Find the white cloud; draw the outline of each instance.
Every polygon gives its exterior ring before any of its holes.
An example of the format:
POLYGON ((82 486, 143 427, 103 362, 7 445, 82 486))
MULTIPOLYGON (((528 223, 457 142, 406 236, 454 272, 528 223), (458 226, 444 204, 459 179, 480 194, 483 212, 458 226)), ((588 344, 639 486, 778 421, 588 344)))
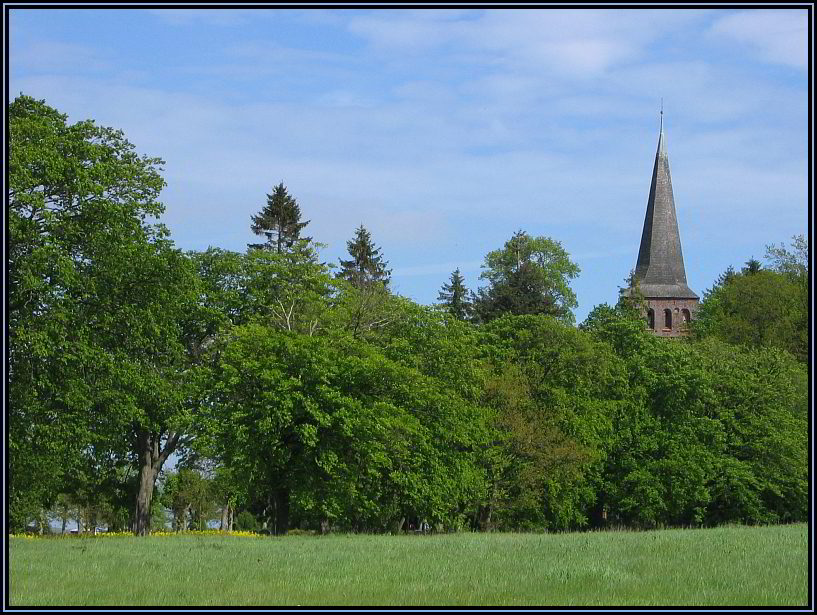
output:
POLYGON ((598 75, 616 65, 638 59, 646 46, 665 33, 680 29, 702 15, 700 11, 653 11, 530 9, 517 10, 499 9, 477 13, 475 18, 461 20, 431 19, 419 14, 396 11, 368 14, 349 19, 349 30, 364 38, 381 50, 416 55, 445 47, 458 49, 451 56, 455 58, 469 53, 477 54, 486 64, 513 70, 540 71, 544 69, 564 77, 579 78, 598 75))
POLYGON ((808 11, 804 9, 774 10, 756 10, 740 12, 726 16, 716 22, 711 29, 711 35, 726 37, 755 48, 759 56, 768 62, 783 64, 797 68, 805 68, 807 64, 807 43, 808 11))
MULTIPOLYGON (((100 77, 79 71, 76 64, 105 56, 90 43, 53 42, 52 53, 41 57, 28 36, 12 60, 11 89, 43 98, 74 121, 87 118, 122 129, 140 153, 166 158, 166 221, 182 248, 203 248, 209 244, 240 250, 252 239, 248 222, 273 184, 283 180, 300 202, 311 236, 330 245, 324 258, 336 262, 358 224, 364 223, 394 269, 395 283, 420 300, 431 300, 456 266, 476 281, 484 254, 499 247, 518 228, 564 240, 583 266, 581 303, 588 306, 606 299, 615 301, 615 289, 635 262, 657 138, 659 97, 664 96, 674 186, 691 281, 694 258, 700 259, 702 286, 720 272, 707 256, 731 249, 743 260, 749 256, 737 242, 763 235, 766 242, 785 240, 806 215, 806 136, 801 126, 807 115, 805 81, 799 74, 769 80, 754 59, 713 54, 703 29, 688 26, 702 14, 683 11, 498 11, 439 14, 435 11, 321 12, 288 13, 287 19, 346 30, 332 33, 340 42, 287 38, 286 46, 255 32, 250 40, 242 30, 217 30, 218 53, 205 63, 174 66, 135 62, 128 69, 144 71, 136 83, 122 71, 100 77), (363 46, 348 30, 372 44, 363 46)), ((216 16, 193 16, 193 26, 216 16)))
POLYGON ((74 74, 91 72, 111 68, 111 62, 105 58, 104 50, 85 45, 55 41, 35 40, 28 41, 23 45, 13 45, 11 52, 11 61, 16 71, 36 73, 53 73, 70 72, 74 74))

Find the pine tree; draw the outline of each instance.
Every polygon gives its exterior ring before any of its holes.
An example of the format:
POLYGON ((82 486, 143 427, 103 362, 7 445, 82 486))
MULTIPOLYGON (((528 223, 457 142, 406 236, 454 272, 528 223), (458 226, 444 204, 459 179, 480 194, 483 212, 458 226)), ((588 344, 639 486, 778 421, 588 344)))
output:
POLYGON ((742 269, 742 273, 751 275, 759 272, 762 268, 762 264, 757 260, 753 257, 747 261, 742 269))
POLYGON ((729 265, 725 272, 721 274, 716 281, 715 286, 724 286, 730 283, 735 277, 737 275, 732 265, 729 265))
POLYGON ((289 250, 297 239, 311 240, 311 238, 303 238, 299 237, 301 231, 310 221, 300 222, 301 214, 299 206, 294 198, 288 193, 286 188, 282 182, 274 188, 273 193, 267 195, 267 204, 259 214, 252 216, 251 230, 257 235, 266 236, 267 242, 259 244, 249 244, 249 247, 274 250, 279 254, 289 250))
POLYGON ((373 243, 370 234, 361 223, 356 231, 355 238, 347 242, 347 249, 352 258, 348 260, 339 259, 341 268, 336 276, 348 281, 357 288, 364 288, 378 282, 387 288, 390 280, 391 270, 385 268, 389 263, 383 260, 380 250, 373 243))
POLYGON ((464 279, 460 272, 459 267, 451 274, 450 283, 443 285, 438 297, 438 300, 447 308, 450 313, 458 319, 463 320, 470 318, 472 310, 472 305, 468 298, 468 291, 464 284, 464 279))

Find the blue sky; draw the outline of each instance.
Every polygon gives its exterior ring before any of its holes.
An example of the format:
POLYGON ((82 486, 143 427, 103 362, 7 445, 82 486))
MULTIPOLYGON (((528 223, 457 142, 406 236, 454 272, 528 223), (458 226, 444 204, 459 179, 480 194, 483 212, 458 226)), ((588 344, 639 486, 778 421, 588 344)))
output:
POLYGON ((282 180, 301 205, 309 234, 328 245, 322 256, 335 264, 361 222, 369 229, 393 269, 393 289, 424 304, 432 303, 453 269, 460 267, 470 288, 476 288, 485 253, 501 246, 518 229, 559 240, 583 270, 572 285, 579 300, 578 323, 596 304, 616 302, 618 288, 635 265, 657 141, 660 99, 664 97, 664 122, 689 287, 701 294, 726 267, 764 256, 765 246, 807 231, 807 10, 415 10, 11 9, 10 14, 10 98, 22 92, 43 99, 75 121, 88 118, 122 129, 140 153, 165 158, 164 220, 181 249, 223 248, 242 251, 253 240, 249 217, 261 209, 272 186, 282 180))

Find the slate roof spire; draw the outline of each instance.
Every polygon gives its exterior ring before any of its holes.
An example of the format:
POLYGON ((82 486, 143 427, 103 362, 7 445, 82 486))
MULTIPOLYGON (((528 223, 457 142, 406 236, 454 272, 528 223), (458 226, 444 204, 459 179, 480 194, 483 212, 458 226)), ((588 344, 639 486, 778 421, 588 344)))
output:
POLYGON ((641 293, 646 297, 699 298, 687 285, 685 271, 672 188, 671 177, 663 127, 663 103, 662 103, 659 138, 641 241, 635 273, 635 279, 638 283, 641 293))

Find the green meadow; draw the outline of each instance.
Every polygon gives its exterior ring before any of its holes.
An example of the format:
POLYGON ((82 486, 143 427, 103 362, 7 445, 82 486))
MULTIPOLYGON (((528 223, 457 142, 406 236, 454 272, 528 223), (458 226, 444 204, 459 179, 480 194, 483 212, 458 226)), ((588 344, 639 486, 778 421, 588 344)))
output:
POLYGON ((143 538, 127 537, 10 538, 10 605, 14 607, 52 605, 227 605, 338 605, 659 605, 698 606, 731 605, 807 605, 807 525, 570 533, 563 534, 471 533, 420 536, 352 535, 257 537, 181 534, 143 538))

